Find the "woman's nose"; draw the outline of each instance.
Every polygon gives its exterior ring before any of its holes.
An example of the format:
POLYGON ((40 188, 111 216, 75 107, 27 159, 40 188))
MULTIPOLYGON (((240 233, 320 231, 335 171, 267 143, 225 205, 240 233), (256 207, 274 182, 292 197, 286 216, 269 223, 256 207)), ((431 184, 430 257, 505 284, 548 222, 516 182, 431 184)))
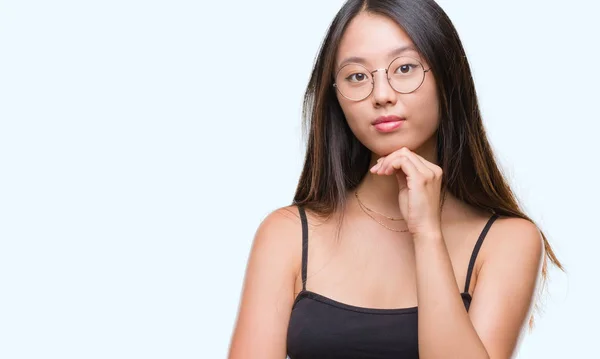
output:
POLYGON ((373 90, 372 99, 374 106, 384 106, 387 104, 392 104, 392 105, 396 103, 397 95, 396 91, 392 88, 388 80, 387 73, 387 69, 377 69, 372 72, 373 86, 373 90))

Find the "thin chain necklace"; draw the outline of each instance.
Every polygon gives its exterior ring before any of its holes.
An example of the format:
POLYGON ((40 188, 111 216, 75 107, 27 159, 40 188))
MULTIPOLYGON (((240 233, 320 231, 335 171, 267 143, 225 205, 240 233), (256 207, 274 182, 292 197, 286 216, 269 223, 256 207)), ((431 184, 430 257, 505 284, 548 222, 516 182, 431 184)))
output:
POLYGON ((380 215, 390 220, 395 221, 404 220, 404 218, 399 218, 389 217, 381 213, 367 207, 360 199, 356 190, 355 192, 355 196, 362 207, 369 211, 380 215))
POLYGON ((358 192, 356 190, 355 192, 355 196, 358 200, 359 206, 367 215, 379 224, 389 230, 396 232, 408 232, 408 229, 400 230, 389 227, 377 219, 371 214, 368 212, 371 212, 379 214, 387 218, 388 219, 397 221, 400 220, 405 220, 402 218, 395 218, 386 216, 367 207, 360 200, 358 196, 358 192))

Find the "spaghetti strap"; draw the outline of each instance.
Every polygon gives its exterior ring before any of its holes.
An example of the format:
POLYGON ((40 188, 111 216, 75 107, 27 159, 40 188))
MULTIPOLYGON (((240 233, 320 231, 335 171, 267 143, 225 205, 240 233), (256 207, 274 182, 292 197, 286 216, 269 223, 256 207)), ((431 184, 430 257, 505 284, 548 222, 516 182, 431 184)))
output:
POLYGON ((308 250, 308 226, 306 214, 304 209, 302 206, 298 206, 300 216, 302 225, 302 271, 301 269, 302 277, 302 291, 306 290, 307 272, 308 250))
POLYGON ((494 213, 490 218, 486 224, 479 237, 475 245, 471 256, 466 278, 464 293, 468 293, 471 278, 477 256, 482 245, 483 241, 487 234, 490 228, 493 223, 499 216, 498 214, 494 213))

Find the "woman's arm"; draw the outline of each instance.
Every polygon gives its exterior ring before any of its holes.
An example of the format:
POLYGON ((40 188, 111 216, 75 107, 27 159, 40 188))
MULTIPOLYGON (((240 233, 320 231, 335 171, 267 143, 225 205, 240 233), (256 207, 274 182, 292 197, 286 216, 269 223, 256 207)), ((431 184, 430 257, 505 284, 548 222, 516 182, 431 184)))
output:
POLYGON ((286 342, 287 328, 294 299, 294 286, 301 260, 301 227, 299 218, 291 213, 289 209, 281 208, 268 215, 260 225, 256 233, 248 260, 238 314, 229 350, 229 359, 236 359, 240 358, 249 359, 257 358, 264 359, 281 359, 286 357, 286 342))
POLYGON ((443 172, 440 167, 404 147, 380 159, 369 171, 381 175, 395 174, 398 181, 400 209, 413 237, 416 257, 417 291, 419 309, 418 322, 419 355, 421 359, 458 358, 465 359, 504 359, 512 356, 516 348, 520 332, 527 322, 541 270, 544 248, 541 234, 533 223, 519 218, 498 219, 491 228, 485 243, 487 248, 476 283, 472 301, 469 312, 465 310, 455 278, 451 261, 441 230, 440 200, 443 172))
POLYGON ((527 324, 541 267, 544 252, 542 238, 536 226, 527 220, 515 218, 497 220, 491 228, 486 239, 487 248, 477 280, 468 314, 461 300, 446 247, 442 237, 415 238, 415 248, 417 260, 417 280, 419 307, 419 340, 420 358, 425 359, 450 358, 499 359, 511 358, 514 354, 521 331, 527 324))

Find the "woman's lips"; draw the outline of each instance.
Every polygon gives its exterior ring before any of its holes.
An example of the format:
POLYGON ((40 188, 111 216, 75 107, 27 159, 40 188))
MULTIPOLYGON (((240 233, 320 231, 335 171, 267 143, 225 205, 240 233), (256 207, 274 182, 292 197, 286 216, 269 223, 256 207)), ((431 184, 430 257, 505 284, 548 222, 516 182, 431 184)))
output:
POLYGON ((391 115, 392 116, 381 116, 372 122, 372 125, 380 132, 390 132, 395 130, 402 126, 405 119, 400 117, 391 115))
POLYGON ((381 122, 373 126, 380 132, 390 132, 397 129, 403 125, 404 120, 400 120, 398 121, 381 122))

